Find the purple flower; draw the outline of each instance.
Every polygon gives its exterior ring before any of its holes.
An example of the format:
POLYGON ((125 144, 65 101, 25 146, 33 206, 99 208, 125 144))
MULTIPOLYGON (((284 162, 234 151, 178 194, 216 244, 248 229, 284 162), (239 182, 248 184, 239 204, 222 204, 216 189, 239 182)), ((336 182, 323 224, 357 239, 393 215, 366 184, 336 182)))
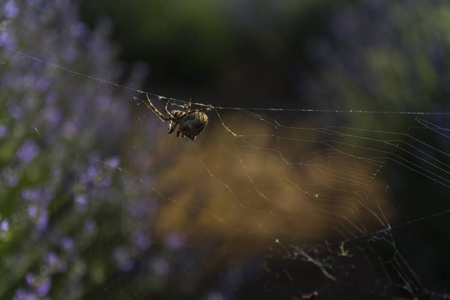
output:
POLYGON ((48 78, 44 77, 37 79, 34 85, 38 92, 42 92, 48 89, 50 85, 50 80, 48 78))
POLYGON ((23 189, 21 195, 22 193, 22 199, 26 201, 31 201, 32 197, 32 190, 30 189, 23 189))
POLYGON ((62 116, 61 110, 60 110, 56 108, 52 107, 45 110, 44 115, 44 119, 50 123, 51 125, 55 125, 59 123, 60 120, 61 122, 62 116))
POLYGON ((17 157, 21 162, 26 164, 32 161, 34 158, 39 152, 39 148, 34 142, 30 140, 26 140, 22 146, 21 146, 17 152, 17 157))
POLYGON ((173 250, 179 249, 179 248, 183 246, 185 242, 185 237, 178 233, 171 233, 165 237, 165 245, 169 248, 173 250))
POLYGON ((4 44, 5 45, 10 47, 14 47, 16 43, 16 38, 11 34, 6 31, 4 31, 0 33, 0 43, 4 44))
POLYGON ((114 157, 107 160, 106 165, 107 165, 112 168, 117 168, 120 164, 120 158, 116 157, 114 157))
POLYGON ((54 267, 58 265, 59 261, 59 257, 53 252, 47 252, 44 256, 44 260, 45 264, 49 266, 50 267, 54 267))
POLYGON ((39 188, 36 192, 36 201, 38 201, 43 204, 47 205, 53 198, 54 196, 53 191, 50 190, 50 188, 39 188))
POLYGON ((96 166, 90 165, 86 171, 82 176, 82 182, 86 184, 94 180, 98 173, 98 169, 96 166))
POLYGON ((142 201, 135 202, 131 204, 128 210, 130 215, 135 218, 140 218, 151 212, 155 209, 155 207, 154 203, 148 200, 140 200, 142 201))
POLYGON ((4 7, 4 13, 7 18, 11 18, 15 16, 17 14, 18 10, 18 8, 14 1, 10 0, 11 1, 8 1, 4 7))
POLYGON ((6 136, 6 126, 4 125, 0 125, 0 138, 2 138, 6 136))
POLYGON ((27 282, 30 286, 33 286, 35 282, 35 276, 31 273, 27 273, 25 277, 25 278, 27 282))
POLYGON ((41 284, 38 286, 37 287, 37 292, 40 297, 43 297, 47 295, 51 287, 51 280, 52 279, 48 278, 44 280, 43 280, 41 284))
POLYGON ((41 212, 36 223, 36 226, 39 231, 43 231, 47 228, 48 222, 48 215, 47 210, 45 210, 41 212))
MULTIPOLYGON (((112 248, 109 253, 117 263, 115 268, 125 271, 132 270, 136 254, 141 255, 150 245, 150 236, 140 231, 142 224, 130 215, 130 210, 119 210, 128 186, 114 177, 118 171, 121 161, 115 151, 130 121, 126 103, 113 85, 104 85, 100 89, 98 81, 80 77, 2 47, 2 72, 0 76, 0 89, 9 95, 0 99, 0 105, 5 108, 4 120, 0 123, 0 140, 12 149, 13 161, 0 168, 0 179, 6 195, 19 195, 24 201, 11 201, 11 212, 7 219, 0 217, 0 232, 10 230, 11 220, 26 218, 33 227, 29 230, 18 232, 20 239, 29 240, 36 248, 19 245, 2 253, 2 259, 14 261, 15 257, 20 254, 24 261, 33 256, 35 249, 43 249, 42 259, 28 266, 24 263, 24 283, 28 283, 28 287, 15 290, 14 299, 52 299, 58 295, 52 295, 52 276, 59 271, 58 280, 62 289, 72 290, 75 285, 82 291, 85 282, 71 272, 63 273, 73 262, 80 261, 89 264, 103 254, 85 252, 85 247, 90 247, 104 225, 105 218, 123 217, 132 221, 131 226, 122 227, 123 231, 112 228, 111 232, 132 237, 119 247, 117 235, 111 238, 112 248), (26 168, 26 164, 40 162, 39 169, 26 168), (70 210, 69 199, 73 199, 74 209, 70 210), (104 206, 107 201, 108 209, 96 209, 104 206), (38 128, 39 136, 32 128, 38 128), (33 273, 38 269, 45 272, 33 273)), ((109 81, 118 81, 122 73, 121 66, 114 61, 115 49, 107 42, 105 34, 109 32, 108 23, 104 24, 93 32, 77 16, 76 7, 71 0, 29 0, 23 1, 5 0, 2 6, 5 18, 18 18, 7 23, 6 29, 0 32, 0 43, 19 50, 52 63, 109 81)), ((150 204, 143 203, 138 209, 141 214, 149 211, 150 204)), ((137 86, 144 76, 138 76, 130 82, 137 86)), ((86 278, 86 286, 90 286, 94 278, 86 278)), ((130 198, 130 203, 137 203, 137 198, 130 198)), ((121 223, 117 222, 114 226, 121 227, 121 223)), ((5 286, 9 290, 15 286, 5 286)), ((136 197, 143 197, 135 192, 136 197)))
POLYGON ((25 109, 23 107, 19 106, 12 106, 11 108, 10 106, 11 114, 16 121, 19 121, 24 118, 23 117, 25 114, 25 109))
POLYGON ((42 204, 47 205, 53 197, 53 192, 51 192, 49 188, 39 187, 40 188, 32 189, 24 189, 22 192, 22 198, 23 200, 42 204))
POLYGON ((16 186, 18 182, 18 178, 16 174, 11 172, 5 171, 3 174, 5 178, 5 182, 11 187, 16 186))
POLYGON ((9 229, 9 223, 7 219, 5 219, 1 221, 0 224, 0 230, 4 231, 8 231, 9 229))
POLYGON ((38 209, 37 211, 37 206, 35 205, 30 205, 28 208, 28 216, 31 218, 35 218, 37 215, 38 209))
POLYGON ((110 177, 106 177, 102 179, 99 185, 99 186, 104 187, 109 187, 112 183, 112 181, 110 177))
POLYGON ((83 213, 87 211, 88 199, 87 195, 85 194, 80 194, 75 197, 75 208, 78 212, 83 213))
POLYGON ((121 247, 118 247, 114 249, 113 254, 114 257, 118 266, 121 270, 125 272, 131 270, 132 266, 133 266, 133 262, 128 252, 125 248, 121 247))
POLYGON ((79 37, 85 37, 88 35, 89 31, 88 26, 82 22, 75 22, 75 23, 71 25, 71 33, 76 36, 79 37))
POLYGON ((24 289, 17 289, 15 293, 15 295, 14 300, 25 300, 27 295, 27 294, 24 289))
POLYGON ((60 247, 67 251, 72 250, 74 246, 74 242, 72 238, 68 237, 63 237, 60 241, 60 247))
POLYGON ((132 235, 132 239, 131 239, 133 243, 143 250, 147 249, 150 245, 151 243, 150 239, 147 234, 141 233, 135 233, 132 235))

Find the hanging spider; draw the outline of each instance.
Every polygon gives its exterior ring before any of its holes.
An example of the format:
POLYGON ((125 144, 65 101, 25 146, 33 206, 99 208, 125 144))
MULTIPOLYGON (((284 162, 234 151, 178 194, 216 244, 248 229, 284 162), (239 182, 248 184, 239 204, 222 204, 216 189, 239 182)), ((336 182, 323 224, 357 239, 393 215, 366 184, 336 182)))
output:
POLYGON ((147 94, 147 99, 149 104, 152 109, 161 119, 165 121, 169 121, 168 133, 171 134, 176 128, 178 125, 177 137, 180 137, 180 133, 182 138, 186 136, 192 140, 195 140, 197 136, 201 133, 208 123, 208 116, 203 112, 209 111, 215 109, 212 107, 201 109, 191 110, 191 100, 185 105, 182 110, 175 110, 169 111, 168 107, 170 100, 166 101, 165 110, 167 116, 165 116, 160 112, 156 108, 152 103, 148 95, 147 94))

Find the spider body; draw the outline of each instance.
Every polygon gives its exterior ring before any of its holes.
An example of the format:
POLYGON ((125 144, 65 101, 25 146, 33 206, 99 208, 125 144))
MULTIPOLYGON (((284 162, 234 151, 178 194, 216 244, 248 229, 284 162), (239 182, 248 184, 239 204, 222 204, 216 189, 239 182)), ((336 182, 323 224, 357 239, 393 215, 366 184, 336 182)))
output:
POLYGON ((213 107, 205 108, 203 109, 191 110, 191 100, 184 106, 183 110, 174 110, 170 112, 168 109, 169 101, 166 102, 165 109, 167 116, 165 116, 155 108, 147 94, 147 99, 150 106, 155 113, 163 120, 169 122, 168 131, 169 135, 177 129, 177 137, 181 137, 183 138, 186 136, 192 140, 195 140, 198 135, 204 130, 208 123, 208 116, 204 112, 214 109, 213 107))

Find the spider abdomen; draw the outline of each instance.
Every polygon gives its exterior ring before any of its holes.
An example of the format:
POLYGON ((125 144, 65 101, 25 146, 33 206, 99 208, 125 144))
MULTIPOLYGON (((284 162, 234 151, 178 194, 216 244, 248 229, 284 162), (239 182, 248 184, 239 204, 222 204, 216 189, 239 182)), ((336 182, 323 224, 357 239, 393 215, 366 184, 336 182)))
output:
POLYGON ((208 118, 206 114, 202 112, 194 112, 187 115, 182 116, 179 123, 179 131, 182 137, 186 136, 192 140, 195 140, 197 136, 201 133, 208 123, 208 118))

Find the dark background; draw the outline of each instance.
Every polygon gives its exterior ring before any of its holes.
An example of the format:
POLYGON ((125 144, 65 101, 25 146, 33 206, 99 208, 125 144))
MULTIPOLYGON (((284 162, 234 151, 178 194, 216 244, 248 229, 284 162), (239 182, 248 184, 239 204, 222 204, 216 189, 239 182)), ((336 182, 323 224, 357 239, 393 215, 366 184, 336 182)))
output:
MULTIPOLYGON (((448 111, 448 97, 450 86, 448 80, 448 53, 450 40, 445 32, 450 20, 445 12, 449 11, 448 5, 442 1, 311 1, 151 1, 106 2, 102 1, 81 1, 82 18, 94 27, 97 19, 108 16, 113 24, 113 38, 119 45, 121 59, 128 62, 139 60, 145 61, 149 68, 145 89, 151 92, 181 99, 192 98, 200 102, 225 107, 257 107, 397 111, 448 111)), ((395 182, 391 190, 400 207, 406 207, 408 216, 418 216, 426 210, 431 214, 447 208, 440 191, 429 188, 420 180, 395 167, 384 174, 388 182, 395 182), (441 199, 439 207, 426 207, 431 199, 441 199), (408 182, 398 182, 399 177, 409 178, 408 182)), ((385 117, 382 124, 363 115, 355 115, 344 122, 347 126, 379 128, 406 128, 414 123, 413 118, 385 117)), ((428 278, 428 285, 438 281, 437 287, 443 287, 448 278, 447 264, 424 257, 420 260, 415 254, 408 258, 408 252, 405 257, 417 262, 422 273, 429 268, 437 271, 428 278)), ((426 224, 419 224, 416 229, 403 234, 401 228, 395 232, 399 246, 407 246, 412 233, 420 235, 426 224)), ((450 246, 444 230, 435 237, 446 241, 438 251, 448 251, 450 246)), ((425 242, 415 243, 416 253, 431 251, 425 242)), ((334 124, 340 124, 339 116, 334 115, 334 124)), ((442 221, 447 224, 445 215, 442 221)))

